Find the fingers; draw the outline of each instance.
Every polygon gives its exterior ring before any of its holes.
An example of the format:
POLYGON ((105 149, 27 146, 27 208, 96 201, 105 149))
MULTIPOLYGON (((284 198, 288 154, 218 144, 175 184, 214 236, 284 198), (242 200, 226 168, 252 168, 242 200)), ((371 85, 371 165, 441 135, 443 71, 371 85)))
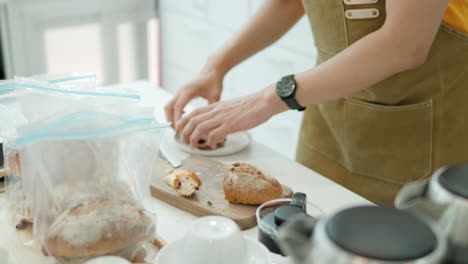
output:
POLYGON ((175 129, 180 132, 184 130, 188 122, 192 120, 191 119, 197 116, 212 110, 213 106, 214 105, 207 105, 209 106, 200 107, 194 110, 180 119, 175 123, 175 129))
POLYGON ((167 121, 172 123, 173 128, 174 126, 174 121, 173 117, 174 113, 174 108, 173 108, 175 103, 177 99, 177 96, 174 96, 164 108, 166 116, 167 121))
POLYGON ((184 111, 183 110, 184 108, 193 97, 190 93, 179 92, 173 97, 165 107, 164 110, 165 108, 166 117, 167 121, 171 122, 173 127, 174 127, 175 123, 179 120, 184 111))
POLYGON ((222 125, 212 130, 208 134, 207 145, 211 147, 212 149, 216 148, 217 144, 218 141, 222 138, 226 136, 229 132, 226 126, 222 126, 222 125))
POLYGON ((173 109, 174 113, 173 114, 173 118, 172 122, 175 124, 178 122, 184 112, 183 111, 183 110, 188 103, 193 97, 194 96, 190 93, 182 93, 174 104, 173 109))
POLYGON ((190 137, 189 143, 192 148, 194 148, 198 146, 199 142, 199 140, 203 138, 209 132, 219 126, 219 122, 216 120, 208 120, 198 124, 193 131, 190 137))
POLYGON ((187 124, 183 126, 181 126, 178 122, 177 126, 179 129, 181 137, 182 142, 186 144, 189 144, 191 138, 194 131, 200 124, 204 122, 211 121, 210 116, 210 114, 206 113, 201 114, 194 116, 191 112, 190 115, 183 118, 183 122, 187 124))

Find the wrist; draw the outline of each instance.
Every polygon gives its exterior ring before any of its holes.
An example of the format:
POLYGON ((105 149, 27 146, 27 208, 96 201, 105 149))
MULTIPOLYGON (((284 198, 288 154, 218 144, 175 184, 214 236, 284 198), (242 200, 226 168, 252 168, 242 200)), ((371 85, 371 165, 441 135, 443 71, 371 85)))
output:
POLYGON ((231 68, 227 62, 226 60, 226 56, 224 56, 219 54, 215 54, 208 57, 206 65, 220 77, 223 78, 229 72, 231 68))
POLYGON ((289 110, 289 108, 282 100, 278 95, 276 91, 276 87, 274 83, 268 86, 268 87, 261 91, 262 101, 269 110, 270 108, 271 114, 272 116, 287 110, 289 110))

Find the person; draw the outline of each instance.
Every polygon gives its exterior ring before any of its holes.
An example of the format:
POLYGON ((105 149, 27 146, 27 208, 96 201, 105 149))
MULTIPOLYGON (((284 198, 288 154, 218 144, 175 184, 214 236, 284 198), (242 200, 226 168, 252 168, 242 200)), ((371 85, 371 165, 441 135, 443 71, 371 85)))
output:
POLYGON ((175 96, 165 107, 167 117, 182 136, 182 141, 194 146, 200 137, 208 134, 208 144, 213 146, 217 139, 231 133, 250 129, 263 123, 274 115, 289 109, 305 110, 297 152, 297 161, 377 204, 391 204, 403 184, 431 176, 432 172, 442 166, 463 162, 468 159, 468 58, 468 0, 302 0, 267 0, 245 26, 215 54, 209 57, 206 64, 196 78, 180 89, 175 96), (224 76, 229 70, 252 55, 273 43, 292 27, 305 14, 309 17, 318 53, 317 66, 283 78, 260 91, 247 96, 219 102, 224 76), (204 97, 210 104, 185 115, 182 110, 193 97, 204 97))

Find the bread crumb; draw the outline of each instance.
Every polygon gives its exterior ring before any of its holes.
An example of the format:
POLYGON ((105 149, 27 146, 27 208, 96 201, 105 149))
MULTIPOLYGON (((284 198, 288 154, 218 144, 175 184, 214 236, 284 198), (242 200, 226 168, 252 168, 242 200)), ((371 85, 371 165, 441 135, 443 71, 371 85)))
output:
POLYGON ((207 205, 211 207, 213 205, 211 201, 209 201, 208 200, 207 205))

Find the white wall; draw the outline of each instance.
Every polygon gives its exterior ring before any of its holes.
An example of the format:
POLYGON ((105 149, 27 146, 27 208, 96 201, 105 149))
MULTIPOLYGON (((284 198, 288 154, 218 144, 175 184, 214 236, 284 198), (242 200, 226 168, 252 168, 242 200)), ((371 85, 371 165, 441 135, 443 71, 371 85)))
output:
MULTIPOLYGON (((163 86, 170 91, 174 92, 198 73, 205 62, 207 57, 211 54, 233 35, 239 27, 245 23, 248 19, 264 1, 258 0, 160 0, 160 10, 161 18, 163 86)), ((313 67, 315 63, 316 53, 311 32, 306 17, 303 17, 299 23, 287 34, 275 44, 232 70, 226 77, 222 99, 227 99, 255 92, 276 81, 281 77, 288 74, 300 72, 313 67)), ((288 111, 274 117, 263 125, 250 131, 256 140, 267 145, 294 160, 296 146, 302 114, 295 111, 288 111)))

